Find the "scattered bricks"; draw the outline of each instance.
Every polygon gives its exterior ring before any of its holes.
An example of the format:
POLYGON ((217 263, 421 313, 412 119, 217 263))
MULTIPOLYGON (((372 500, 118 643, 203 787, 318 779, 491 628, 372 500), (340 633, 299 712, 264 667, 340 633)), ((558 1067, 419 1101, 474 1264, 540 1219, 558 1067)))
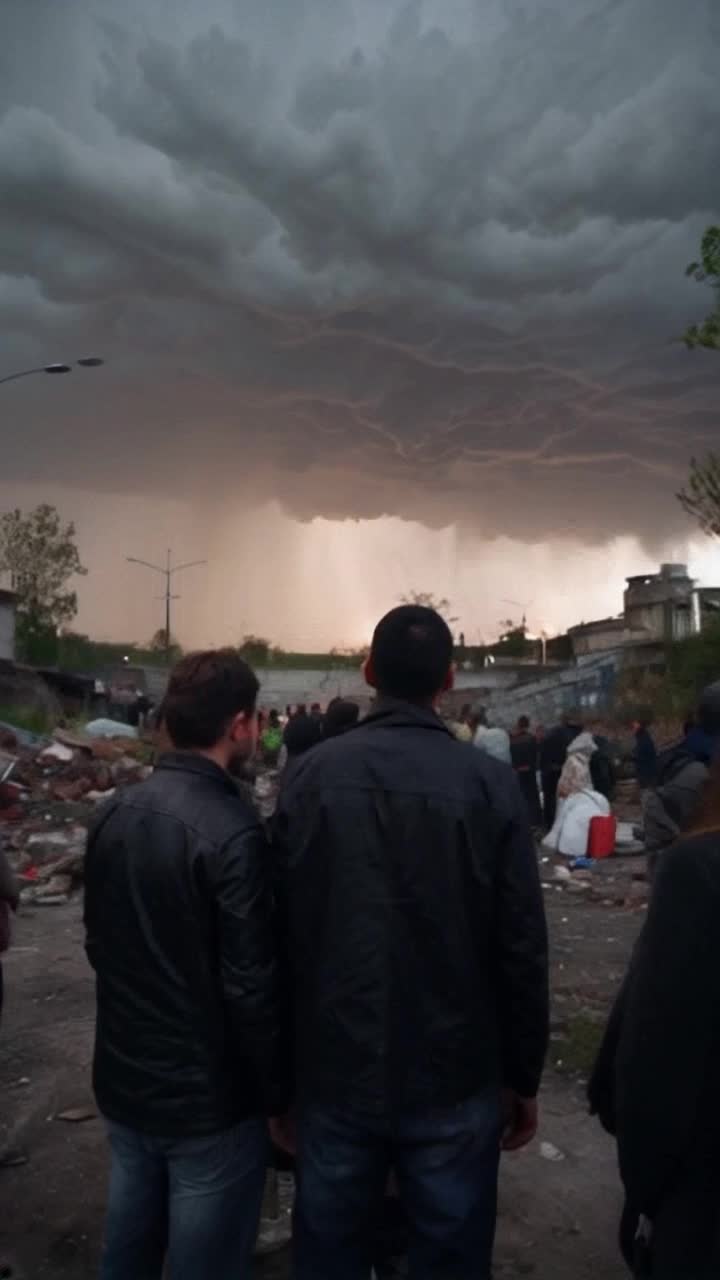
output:
POLYGON ((55 799, 67 802, 72 802, 80 800, 86 794, 93 789, 93 782, 91 778, 85 777, 81 777, 73 781, 57 782, 52 784, 51 793, 55 799))
POLYGON ((101 760, 107 763, 115 763, 123 756, 123 750, 119 745, 111 741, 104 739, 93 739, 90 744, 90 751, 94 760, 101 760))
POLYGON ((55 874, 42 884, 42 887, 38 886, 36 901, 46 897, 54 897, 60 895, 68 895, 72 888, 72 877, 68 874, 55 874))
POLYGON ((100 764, 94 771, 91 790, 95 791, 104 792, 111 790, 114 785, 113 775, 111 769, 105 764, 100 764))
POLYGON ((81 881, 83 876, 85 852, 84 848, 74 850, 38 872, 38 880, 46 881, 58 876, 67 876, 73 881, 81 881))

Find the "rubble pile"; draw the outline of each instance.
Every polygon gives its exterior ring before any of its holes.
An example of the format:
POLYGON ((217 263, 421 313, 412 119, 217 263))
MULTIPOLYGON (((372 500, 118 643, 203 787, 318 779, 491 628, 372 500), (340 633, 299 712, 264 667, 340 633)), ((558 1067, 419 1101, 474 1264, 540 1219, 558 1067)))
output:
POLYGON ((0 842, 22 886, 21 901, 45 905, 63 904, 82 882, 86 836, 89 821, 96 805, 112 795, 116 787, 136 784, 148 775, 149 745, 136 738, 103 738, 58 729, 52 739, 30 743, 8 729, 0 729, 0 842))
POLYGON ((544 855, 541 859, 541 878, 543 890, 548 894, 557 893, 580 897, 587 903, 594 903, 606 907, 618 907, 633 911, 643 911, 647 909, 650 891, 645 857, 619 855, 613 858, 595 861, 579 860, 573 865, 544 855))

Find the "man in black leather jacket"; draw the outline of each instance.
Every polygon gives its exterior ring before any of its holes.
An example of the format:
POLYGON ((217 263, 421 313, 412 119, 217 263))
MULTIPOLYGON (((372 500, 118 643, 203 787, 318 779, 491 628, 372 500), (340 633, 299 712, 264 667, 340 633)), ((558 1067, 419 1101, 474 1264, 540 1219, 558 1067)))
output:
POLYGON ((373 1226, 389 1169, 394 1168, 410 1226, 410 1276, 415 1280, 483 1280, 490 1275, 500 1148, 517 1149, 534 1137, 537 1121, 536 1097, 547 1043, 547 940, 536 854, 523 801, 511 768, 454 739, 432 707, 451 682, 452 638, 445 622, 433 610, 405 605, 386 616, 377 627, 366 674, 380 696, 370 715, 357 728, 314 749, 290 769, 279 802, 273 834, 280 902, 286 914, 294 988, 299 1188, 295 1225, 295 1280, 368 1280, 373 1226))
POLYGON ((256 737, 257 678, 233 651, 217 651, 185 657, 173 671, 163 709, 164 727, 176 750, 162 758, 149 779, 114 796, 101 810, 89 834, 85 873, 86 948, 98 982, 94 1084, 99 1108, 108 1123, 111 1151, 111 1176, 102 1280, 160 1280, 166 1259, 168 1280, 237 1280, 248 1275, 260 1212, 268 1150, 267 1117, 287 1108, 281 993, 267 849, 258 819, 235 785, 229 771, 253 753, 256 737))

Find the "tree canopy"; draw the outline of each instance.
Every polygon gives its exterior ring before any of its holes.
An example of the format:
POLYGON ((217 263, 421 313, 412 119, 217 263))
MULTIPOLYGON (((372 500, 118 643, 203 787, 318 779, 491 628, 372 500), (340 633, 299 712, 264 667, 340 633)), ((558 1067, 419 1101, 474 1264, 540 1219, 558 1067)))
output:
POLYGON ((702 238, 700 260, 690 263, 686 269, 686 275, 701 283, 709 284, 715 295, 715 306, 703 322, 689 327, 682 338, 690 350, 699 347, 720 350, 720 226, 713 226, 707 228, 702 238))
POLYGON ((27 514, 17 509, 0 515, 0 570, 9 574, 11 586, 17 597, 17 630, 18 652, 27 660, 34 660, 36 652, 46 649, 49 636, 55 636, 60 628, 70 623, 77 613, 77 593, 70 588, 71 579, 87 572, 81 563, 73 522, 63 525, 56 507, 43 503, 27 514))
POLYGON ((249 634, 244 636, 238 648, 240 654, 251 666, 266 666, 269 662, 272 649, 271 641, 264 637, 249 634))
POLYGON ((712 537, 720 537, 720 456, 712 452, 702 459, 692 458, 687 486, 676 495, 688 515, 695 519, 704 533, 712 537))
POLYGON ((151 653, 167 655, 173 662, 178 660, 182 655, 182 649, 176 638, 170 632, 169 641, 167 637, 165 627, 158 629, 154 634, 149 644, 148 648, 151 653))

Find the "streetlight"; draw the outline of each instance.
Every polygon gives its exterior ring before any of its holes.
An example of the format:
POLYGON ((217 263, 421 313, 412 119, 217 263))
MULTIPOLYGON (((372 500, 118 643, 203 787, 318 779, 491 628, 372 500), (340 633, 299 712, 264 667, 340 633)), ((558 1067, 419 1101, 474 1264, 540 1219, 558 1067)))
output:
POLYGON ((171 563, 171 552, 168 548, 167 555, 167 562, 165 568, 133 557, 125 557, 128 563, 139 565, 160 574, 165 578, 166 586, 164 598, 166 609, 165 643, 166 659, 169 666, 171 647, 171 626, 170 622, 171 600, 180 598, 172 594, 171 585, 173 575, 181 571, 189 568, 207 564, 207 560, 199 560, 174 566, 171 563))
POLYGON ((85 357, 77 360, 73 363, 53 363, 17 372, 0 378, 0 384, 40 373, 55 374, 65 374, 71 372, 73 367, 94 368, 104 364, 104 359, 97 357, 85 357))

